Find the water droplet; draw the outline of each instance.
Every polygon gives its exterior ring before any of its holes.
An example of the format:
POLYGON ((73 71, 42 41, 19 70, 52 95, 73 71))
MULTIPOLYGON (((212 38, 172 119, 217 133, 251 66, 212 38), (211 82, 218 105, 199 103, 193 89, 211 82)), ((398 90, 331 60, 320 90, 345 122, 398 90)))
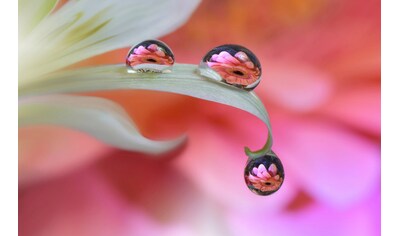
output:
POLYGON ((283 166, 279 158, 272 152, 260 157, 252 159, 250 158, 248 161, 244 171, 244 175, 245 181, 249 189, 256 194, 265 196, 273 193, 277 191, 281 186, 285 178, 283 166))
POLYGON ((129 72, 135 73, 150 72, 160 73, 169 71, 174 63, 174 57, 173 53, 169 47, 164 43, 160 41, 156 40, 146 40, 132 47, 126 57, 126 64, 129 68, 129 72))
POLYGON ((248 90, 252 90, 258 85, 261 79, 261 66, 259 61, 255 55, 248 49, 240 45, 226 44, 214 48, 207 53, 203 58, 200 64, 199 69, 200 74, 202 75, 230 85, 248 90))

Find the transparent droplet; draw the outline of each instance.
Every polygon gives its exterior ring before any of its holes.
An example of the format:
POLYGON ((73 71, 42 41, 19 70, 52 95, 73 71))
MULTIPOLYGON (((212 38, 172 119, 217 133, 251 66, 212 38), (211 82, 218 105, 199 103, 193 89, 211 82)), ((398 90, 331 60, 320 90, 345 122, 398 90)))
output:
POLYGON ((126 64, 129 68, 129 72, 135 73, 140 72, 152 72, 159 73, 166 72, 170 71, 174 63, 174 57, 173 53, 169 47, 164 43, 160 41, 156 40, 146 40, 132 47, 126 57, 126 64))
POLYGON ((257 158, 251 159, 251 157, 248 161, 244 171, 244 175, 245 181, 249 189, 256 194, 265 196, 273 193, 277 191, 281 186, 285 178, 283 166, 279 158, 273 153, 269 153, 265 155, 257 158))
POLYGON ((226 44, 214 48, 207 53, 203 58, 200 64, 199 69, 200 74, 209 78, 231 85, 248 90, 254 89, 259 83, 261 79, 261 66, 259 61, 255 55, 248 49, 240 45, 226 44))

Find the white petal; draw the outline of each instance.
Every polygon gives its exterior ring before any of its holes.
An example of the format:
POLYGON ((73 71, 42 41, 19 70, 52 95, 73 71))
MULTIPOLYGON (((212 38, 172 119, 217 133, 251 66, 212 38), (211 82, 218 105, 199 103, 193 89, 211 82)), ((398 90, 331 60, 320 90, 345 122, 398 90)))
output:
POLYGON ((22 38, 31 31, 32 31, 35 26, 44 18, 49 14, 54 7, 58 1, 56 0, 18 0, 18 11, 19 37, 22 38))
POLYGON ((106 143, 125 150, 138 151, 153 154, 161 153, 172 149, 181 144, 186 139, 183 137, 169 141, 153 141, 146 138, 141 135, 134 123, 121 107, 114 103, 108 100, 100 98, 65 95, 53 95, 27 99, 21 102, 19 106, 19 126, 43 124, 50 124, 59 125, 79 130, 88 133, 94 137, 106 143))
POLYGON ((110 0, 104 1, 83 0, 79 1, 70 1, 59 10, 45 19, 23 42, 20 47, 20 83, 29 83, 39 79, 41 75, 57 70, 93 56, 101 54, 111 50, 130 46, 146 39, 159 37, 172 31, 184 23, 198 4, 200 0, 148 0, 144 1, 134 0, 110 0))
MULTIPOLYGON (((174 64, 172 73, 128 73, 125 65, 114 65, 102 66, 57 73, 46 78, 40 83, 22 88, 18 91, 20 96, 42 95, 52 93, 71 93, 101 90, 138 89, 169 92, 186 95, 235 107, 248 112, 256 116, 264 122, 268 128, 268 140, 272 139, 272 135, 269 116, 264 106, 254 92, 249 92, 238 88, 215 82, 198 75, 197 71, 198 65, 180 64, 174 64)), ((247 156, 249 149, 246 147, 247 156)), ((267 141, 270 145, 272 142, 267 141)))

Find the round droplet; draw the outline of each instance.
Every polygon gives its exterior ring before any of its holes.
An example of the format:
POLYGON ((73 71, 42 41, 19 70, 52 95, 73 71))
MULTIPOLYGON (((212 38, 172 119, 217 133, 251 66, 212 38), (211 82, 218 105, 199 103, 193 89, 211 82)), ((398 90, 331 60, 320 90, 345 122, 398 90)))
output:
POLYGON ((169 47, 164 43, 160 41, 156 40, 146 40, 136 45, 130 49, 128 54, 126 57, 126 64, 129 68, 131 72, 137 73, 138 72, 153 72, 158 73, 170 71, 171 67, 174 63, 174 57, 173 53, 169 47))
POLYGON ((199 69, 201 75, 211 78, 224 83, 248 90, 254 89, 259 83, 261 79, 261 66, 259 61, 255 55, 248 49, 240 45, 226 44, 227 45, 222 45, 212 49, 204 56, 200 64, 199 69))
POLYGON ((257 158, 252 159, 250 158, 245 168, 244 175, 245 181, 249 189, 256 194, 265 196, 273 193, 277 191, 281 186, 284 180, 284 171, 283 166, 279 158, 273 153, 269 153, 265 155, 257 158))

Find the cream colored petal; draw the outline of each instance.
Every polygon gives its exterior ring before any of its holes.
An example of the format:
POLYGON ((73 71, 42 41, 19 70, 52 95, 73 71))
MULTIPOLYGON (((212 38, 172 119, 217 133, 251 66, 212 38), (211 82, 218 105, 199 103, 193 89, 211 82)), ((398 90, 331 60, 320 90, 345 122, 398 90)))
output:
POLYGON ((22 39, 33 30, 35 26, 49 14, 58 2, 57 0, 18 0, 18 22, 19 38, 22 39))
MULTIPOLYGON (((266 124, 269 130, 268 135, 268 140, 266 146, 270 147, 272 143, 272 138, 270 122, 268 114, 262 103, 254 92, 250 92, 220 83, 216 83, 198 74, 198 65, 175 64, 171 73, 140 73, 132 74, 128 73, 125 65, 120 64, 88 68, 59 73, 43 78, 43 82, 34 85, 23 87, 19 89, 19 95, 22 97, 55 93, 72 93, 102 90, 133 89, 140 89, 169 92, 186 95, 227 105, 246 111, 256 116, 266 124)), ((247 155, 252 155, 247 147, 246 150, 247 155)))
POLYGON ((102 141, 108 144, 125 150, 136 151, 153 154, 158 154, 173 149, 182 143, 186 137, 182 137, 169 141, 156 141, 150 140, 141 135, 134 123, 124 110, 118 105, 108 100, 100 98, 66 95, 52 95, 25 99, 19 103, 19 126, 50 124, 67 127, 85 132, 102 141))
POLYGON ((70 1, 53 14, 45 18, 21 43, 19 48, 20 54, 20 85, 27 84, 41 79, 42 75, 65 67, 90 57, 104 53, 108 51, 124 47, 128 47, 146 39, 159 37, 173 31, 185 22, 198 4, 199 0, 108 0, 101 1, 91 0, 82 0, 78 1, 70 1))

